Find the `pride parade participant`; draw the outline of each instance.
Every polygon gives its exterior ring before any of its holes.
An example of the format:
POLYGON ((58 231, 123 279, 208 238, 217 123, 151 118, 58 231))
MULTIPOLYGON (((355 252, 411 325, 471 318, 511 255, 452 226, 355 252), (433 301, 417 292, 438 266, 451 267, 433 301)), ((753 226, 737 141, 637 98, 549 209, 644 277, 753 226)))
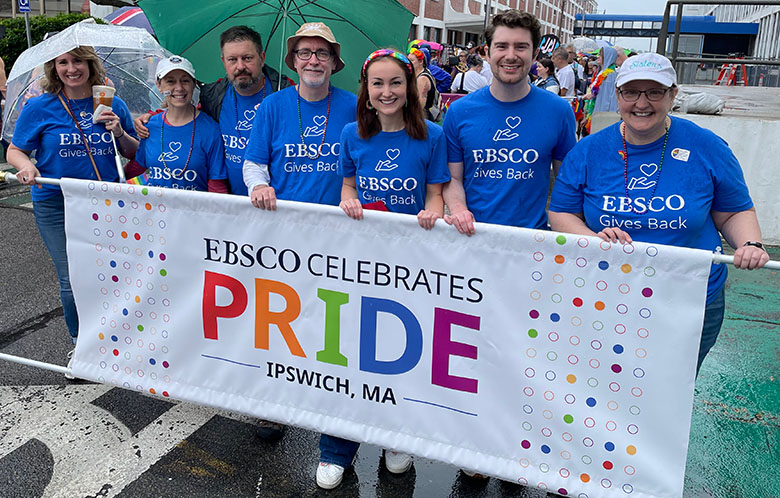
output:
POLYGON ((418 97, 424 110, 426 119, 436 122, 440 117, 440 109, 436 108, 435 104, 437 89, 436 91, 435 79, 428 69, 428 65, 430 60, 430 52, 425 48, 413 48, 409 52, 409 58, 413 65, 415 72, 418 97))
MULTIPOLYGON (((338 205, 340 200, 341 178, 337 172, 341 132, 346 124, 355 120, 356 97, 352 93, 330 86, 330 75, 344 68, 344 63, 340 57, 341 47, 328 27, 322 23, 305 23, 286 41, 287 49, 285 63, 299 74, 299 84, 268 96, 257 112, 247 148, 243 168, 244 181, 249 191, 252 203, 256 208, 276 210, 276 199, 338 205)), ((282 436, 284 425, 269 421, 261 421, 258 434, 265 439, 277 439, 282 436)))
MULTIPOLYGON (((443 216, 442 184, 448 181, 450 177, 446 162, 446 142, 441 128, 423 118, 422 108, 418 98, 413 65, 405 55, 391 49, 381 49, 370 54, 363 65, 357 108, 357 122, 348 124, 342 133, 339 171, 343 178, 340 206, 349 217, 360 220, 363 216, 363 204, 382 203, 391 212, 416 215, 421 228, 431 229, 437 219, 443 216), (379 186, 383 183, 390 185, 388 190, 379 186)), ((320 441, 320 462, 316 474, 318 486, 327 489, 335 488, 341 483, 345 470, 351 466, 359 446, 357 442, 322 434, 320 441)), ((392 473, 405 473, 412 465, 411 455, 386 449, 384 455, 386 469, 392 473)))
MULTIPOLYGON (((7 161, 18 170, 17 178, 22 184, 33 185, 37 176, 59 179, 63 177, 117 182, 118 178, 111 135, 115 136, 119 152, 126 156, 131 156, 136 146, 131 116, 126 104, 118 97, 113 96, 112 111, 103 112, 98 123, 93 123, 93 109, 92 86, 105 84, 105 70, 93 47, 80 46, 45 63, 42 84, 43 94, 30 99, 23 107, 16 124, 12 141, 7 153, 7 161), (33 151, 37 154, 35 164, 29 159, 33 151)), ((78 316, 70 284, 64 223, 64 200, 60 187, 53 185, 39 185, 31 190, 36 224, 57 271, 65 322, 74 345, 78 334, 78 316)))
MULTIPOLYGON (((607 241, 629 243, 634 240, 716 251, 721 249, 720 233, 734 249, 734 263, 738 268, 753 269, 762 267, 770 259, 761 242, 761 233, 754 208, 739 163, 726 143, 715 134, 687 120, 669 116, 678 90, 676 72, 667 58, 653 52, 627 58, 616 78, 619 111, 622 121, 583 139, 567 156, 554 186, 550 207, 550 220, 553 230, 584 235, 596 235, 607 241)), ((725 307, 724 288, 728 272, 723 264, 712 264, 708 285, 705 312, 696 372, 720 332, 725 307)))
POLYGON ((147 169, 149 185, 170 188, 227 193, 226 174, 223 145, 217 123, 207 115, 199 111, 191 102, 196 82, 194 69, 187 59, 177 56, 173 56, 159 61, 156 72, 156 83, 159 91, 164 95, 167 108, 163 113, 152 116, 147 125, 149 137, 140 141, 135 159, 141 167, 147 169))
POLYGON ((490 85, 453 102, 445 116, 444 129, 448 142, 448 159, 452 180, 444 187, 443 196, 451 214, 444 217, 447 223, 454 224, 460 233, 474 234, 474 221, 539 229, 547 228, 546 205, 551 166, 556 174, 564 155, 575 145, 575 125, 573 113, 567 102, 550 92, 530 85, 528 76, 531 65, 536 56, 541 38, 539 21, 531 14, 514 10, 507 10, 495 16, 486 31, 488 55, 494 77, 490 85))
MULTIPOLYGON (((290 80, 265 64, 265 55, 260 34, 246 26, 234 26, 220 34, 220 45, 221 59, 227 76, 204 86, 200 93, 201 110, 218 122, 224 143, 225 157, 230 192, 239 195, 247 195, 242 172, 244 154, 257 109, 264 99, 279 88, 281 79, 281 88, 286 88, 291 84, 290 80)), ((148 114, 137 118, 135 124, 140 137, 146 138, 149 134, 144 126, 149 119, 148 114)))

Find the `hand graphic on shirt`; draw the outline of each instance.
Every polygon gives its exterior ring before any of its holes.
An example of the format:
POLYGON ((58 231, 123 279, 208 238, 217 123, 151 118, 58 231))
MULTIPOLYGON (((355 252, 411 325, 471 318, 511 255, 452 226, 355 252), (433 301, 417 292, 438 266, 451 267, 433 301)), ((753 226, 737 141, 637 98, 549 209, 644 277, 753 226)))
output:
POLYGON ((627 187, 628 190, 644 190, 653 188, 656 184, 656 180, 649 180, 645 177, 633 177, 630 181, 627 187))
POLYGON ((497 130, 493 138, 494 141, 505 141, 512 140, 518 137, 520 134, 515 133, 508 129, 502 130, 497 130))
POLYGON ((315 125, 315 126, 306 127, 305 132, 304 130, 303 136, 306 137, 320 136, 324 134, 324 129, 319 129, 319 127, 315 125))
POLYGON ((382 161, 380 160, 377 165, 375 169, 377 171, 391 171, 399 167, 398 166, 397 164, 391 164, 391 160, 388 160, 390 159, 382 161))

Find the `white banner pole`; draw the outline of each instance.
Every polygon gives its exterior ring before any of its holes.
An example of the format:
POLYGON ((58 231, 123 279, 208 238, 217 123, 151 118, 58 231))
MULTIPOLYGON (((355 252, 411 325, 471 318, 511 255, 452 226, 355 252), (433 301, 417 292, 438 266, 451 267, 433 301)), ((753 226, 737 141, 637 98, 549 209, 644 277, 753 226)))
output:
POLYGON ((66 367, 38 361, 16 356, 3 353, 0 353, 0 360, 5 360, 23 365, 35 367, 63 374, 69 373, 69 369, 66 367))

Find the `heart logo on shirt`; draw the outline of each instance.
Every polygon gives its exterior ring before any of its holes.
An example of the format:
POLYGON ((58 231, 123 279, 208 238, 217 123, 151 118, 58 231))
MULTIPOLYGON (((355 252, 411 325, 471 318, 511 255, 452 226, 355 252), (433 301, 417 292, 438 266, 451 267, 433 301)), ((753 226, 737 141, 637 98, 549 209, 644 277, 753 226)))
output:
POLYGON ((655 163, 650 163, 652 164, 643 164, 640 166, 640 170, 645 177, 650 177, 656 174, 658 167, 655 163))
POLYGON ((398 149, 388 149, 386 152, 387 157, 391 160, 395 160, 400 154, 400 150, 398 149))
POLYGON ((313 122, 318 126, 322 126, 326 121, 326 116, 314 116, 313 118, 313 122))
POLYGON ((170 142, 169 145, 169 147, 172 152, 176 152, 181 148, 182 144, 179 142, 170 142))
POLYGON ((245 111, 244 112, 244 117, 246 120, 251 122, 254 119, 255 115, 255 111, 251 110, 247 110, 245 111))
POLYGON ((505 121, 508 126, 512 129, 516 128, 521 122, 521 117, 511 116, 507 117, 505 121))

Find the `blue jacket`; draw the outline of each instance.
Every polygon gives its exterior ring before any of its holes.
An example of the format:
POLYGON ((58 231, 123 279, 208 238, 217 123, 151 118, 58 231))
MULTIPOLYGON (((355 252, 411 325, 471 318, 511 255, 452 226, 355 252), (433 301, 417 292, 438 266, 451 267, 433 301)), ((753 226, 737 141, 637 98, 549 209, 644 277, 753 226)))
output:
POLYGON ((450 75, 445 71, 435 64, 431 64, 427 67, 436 81, 436 87, 439 93, 448 93, 450 90, 452 79, 450 75))

